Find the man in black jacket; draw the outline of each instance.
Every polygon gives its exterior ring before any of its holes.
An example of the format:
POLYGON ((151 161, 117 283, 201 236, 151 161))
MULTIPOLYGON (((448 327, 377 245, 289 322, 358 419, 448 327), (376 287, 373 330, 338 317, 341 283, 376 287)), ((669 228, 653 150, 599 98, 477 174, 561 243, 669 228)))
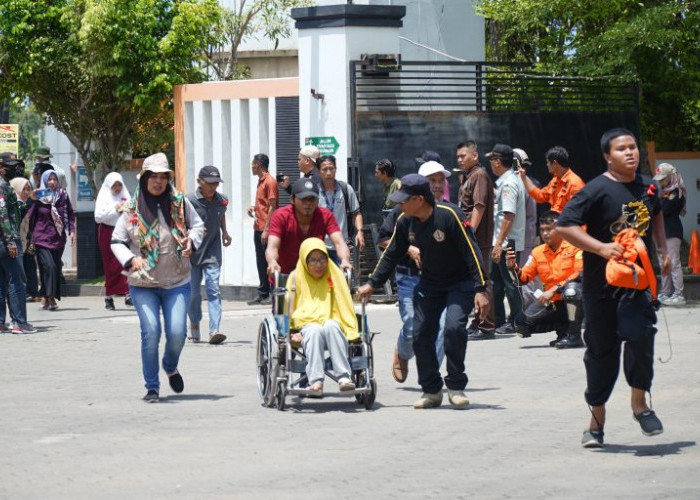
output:
POLYGON ((444 378, 450 404, 461 409, 470 403, 464 392, 468 380, 465 370, 466 339, 465 330, 472 302, 479 315, 486 315, 488 303, 485 287, 486 274, 478 247, 468 223, 460 211, 447 204, 435 202, 428 179, 418 174, 409 174, 401 179, 401 188, 390 196, 392 201, 402 205, 403 213, 398 219, 394 235, 367 283, 358 289, 358 298, 371 297, 373 288, 381 286, 387 280, 399 261, 406 253, 411 244, 421 251, 421 275, 414 292, 413 344, 418 371, 418 380, 424 392, 420 399, 413 404, 415 409, 437 407, 442 403, 443 379, 440 374, 435 347, 440 316, 447 307, 445 323, 445 351, 448 375, 444 378))

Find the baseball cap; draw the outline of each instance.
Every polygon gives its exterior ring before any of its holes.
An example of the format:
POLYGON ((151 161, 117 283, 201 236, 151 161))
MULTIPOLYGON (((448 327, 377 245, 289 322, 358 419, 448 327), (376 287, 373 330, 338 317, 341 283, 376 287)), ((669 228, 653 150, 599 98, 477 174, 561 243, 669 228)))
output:
POLYGON ((198 176, 199 178, 208 183, 222 183, 223 181, 217 168, 213 166, 205 166, 200 169, 198 176))
POLYGON ((440 154, 435 151, 431 150, 427 150, 423 152, 421 156, 415 158, 415 160, 419 165, 431 161, 441 163, 441 158, 440 154))
POLYGON ((3 152, 0 156, 0 164, 10 161, 14 160, 14 153, 10 152, 3 152))
POLYGON ((410 197, 415 195, 422 196, 429 200, 433 200, 433 195, 430 189, 430 185, 429 181, 425 176, 418 174, 409 174, 401 178, 401 188, 390 195, 389 200, 395 203, 405 203, 410 197))
POLYGON ((664 179, 670 175, 677 173, 677 169, 673 165, 666 163, 661 163, 656 168, 656 174, 652 179, 659 181, 664 179))
POLYGON ((301 199, 312 197, 319 198, 319 191, 318 187, 311 179, 307 178, 300 178, 292 184, 291 195, 301 199))
POLYGON ((499 143, 495 144, 491 152, 485 154, 486 158, 496 158, 500 159, 505 160, 504 164, 512 161, 513 157, 513 149, 508 145, 499 143))
POLYGON ((316 146, 312 145, 304 145, 300 150, 300 154, 314 160, 318 159, 320 156, 320 151, 316 146))
POLYGON ((427 161, 421 165, 417 173, 422 176, 427 177, 436 173, 443 173, 446 178, 451 176, 451 172, 445 169, 443 165, 436 161, 427 161))

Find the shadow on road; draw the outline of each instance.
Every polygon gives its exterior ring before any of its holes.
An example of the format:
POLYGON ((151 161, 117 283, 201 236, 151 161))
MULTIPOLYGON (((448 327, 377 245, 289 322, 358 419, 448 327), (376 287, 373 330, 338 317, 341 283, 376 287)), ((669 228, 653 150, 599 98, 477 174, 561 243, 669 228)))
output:
POLYGON ((182 401, 190 401, 205 400, 216 401, 233 397, 234 396, 229 395, 209 394, 183 394, 179 395, 171 395, 159 398, 159 403, 176 403, 182 401))
POLYGON ((600 449, 598 453, 629 453, 641 457, 647 456, 660 457, 671 455, 676 455, 680 454, 683 448, 694 446, 698 443, 694 441, 684 441, 679 442, 649 445, 624 445, 606 444, 604 448, 600 449))

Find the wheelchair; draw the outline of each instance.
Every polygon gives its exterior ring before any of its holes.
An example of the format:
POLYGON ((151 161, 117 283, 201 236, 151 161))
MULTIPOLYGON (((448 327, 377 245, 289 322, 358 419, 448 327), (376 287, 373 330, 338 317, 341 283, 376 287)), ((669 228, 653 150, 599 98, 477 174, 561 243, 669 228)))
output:
MULTIPOLYGON (((293 344, 290 340, 288 307, 289 299, 286 283, 288 276, 276 273, 274 279, 272 313, 265 317, 259 327, 257 339, 257 378, 258 390, 262 405, 266 407, 275 407, 282 412, 285 408, 287 395, 305 396, 310 393, 306 373, 306 358, 300 345, 293 344)), ((358 321, 360 339, 348 343, 348 358, 351 369, 351 378, 356 386, 355 390, 343 394, 354 395, 356 402, 368 410, 373 407, 378 389, 373 373, 373 356, 372 341, 375 334, 368 331, 364 300, 361 313, 356 313, 358 321)), ((338 383, 338 379, 330 370, 330 359, 326 358, 324 375, 338 383)), ((351 275, 346 272, 346 278, 350 284, 351 275)))

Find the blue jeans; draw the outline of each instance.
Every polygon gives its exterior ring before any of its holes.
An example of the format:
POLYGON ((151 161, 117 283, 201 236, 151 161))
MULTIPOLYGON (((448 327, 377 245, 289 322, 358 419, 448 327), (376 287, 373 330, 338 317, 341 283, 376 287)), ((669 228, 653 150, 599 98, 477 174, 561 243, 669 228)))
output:
POLYGON ((27 323, 26 304, 26 280, 22 264, 23 257, 21 251, 21 246, 18 245, 19 252, 17 258, 12 258, 8 256, 0 258, 0 324, 4 324, 6 319, 6 302, 5 297, 7 294, 11 319, 18 323, 27 323))
POLYGON ((219 331, 222 313, 221 298, 219 283, 221 268, 214 264, 206 264, 200 266, 192 265, 191 270, 191 297, 189 303, 188 315, 191 323, 198 325, 202 319, 201 300, 201 287, 202 275, 204 275, 208 305, 209 321, 209 332, 214 333, 219 331))
MULTIPOLYGON (((413 300, 414 288, 421 278, 417 275, 412 275, 396 272, 396 279, 399 311, 403 325, 399 333, 397 344, 397 351, 401 359, 408 360, 414 358, 413 341, 413 319, 414 313, 413 300)), ((440 320, 439 332, 435 343, 437 358, 439 367, 444 359, 444 335, 445 311, 443 311, 440 320)))
POLYGON ((141 331, 141 346, 142 368, 147 390, 159 390, 158 363, 158 350, 161 332, 160 312, 162 308, 165 331, 165 348, 162 362, 162 366, 166 373, 173 373, 177 369, 179 357, 186 340, 186 329, 187 307, 190 296, 190 284, 168 289, 130 286, 130 293, 139 318, 141 331))

